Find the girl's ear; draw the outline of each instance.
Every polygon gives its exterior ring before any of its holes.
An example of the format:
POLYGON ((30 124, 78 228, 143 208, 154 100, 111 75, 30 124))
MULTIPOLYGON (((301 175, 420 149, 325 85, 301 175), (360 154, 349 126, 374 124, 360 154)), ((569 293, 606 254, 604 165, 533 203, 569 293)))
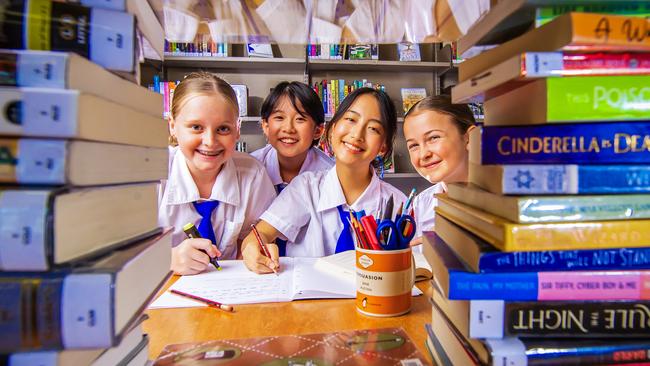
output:
POLYGON ((260 122, 263 132, 267 139, 268 139, 269 125, 268 120, 264 119, 261 119, 261 122, 260 122))
POLYGON ((379 155, 381 155, 383 157, 386 153, 388 149, 387 150, 387 146, 384 142, 384 144, 382 144, 382 146, 379 151, 379 155))
POLYGON ((313 140, 317 140, 321 138, 324 132, 324 125, 319 125, 315 128, 313 136, 313 140))
POLYGON ((169 139, 169 144, 171 145, 175 145, 177 144, 177 140, 175 132, 175 122, 174 118, 170 116, 168 121, 169 139))
POLYGON ((473 129, 478 128, 474 125, 470 126, 464 135, 463 138, 465 145, 467 151, 469 151, 470 146, 469 145, 469 137, 470 133, 473 129))

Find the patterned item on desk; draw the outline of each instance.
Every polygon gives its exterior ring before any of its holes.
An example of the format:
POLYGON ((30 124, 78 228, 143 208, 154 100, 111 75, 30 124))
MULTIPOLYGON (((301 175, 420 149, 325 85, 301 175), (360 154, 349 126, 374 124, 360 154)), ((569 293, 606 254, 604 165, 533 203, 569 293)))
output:
POLYGON ((337 241, 335 252, 336 253, 342 252, 350 250, 354 250, 354 243, 350 226, 349 216, 349 212, 343 209, 342 205, 338 205, 337 209, 339 213, 340 219, 344 227, 337 241))
MULTIPOLYGON (((287 242, 288 241, 277 238, 276 239, 275 241, 278 247, 279 252, 279 256, 282 257, 286 256, 286 246, 287 242)), ((275 185, 276 190, 279 195, 285 187, 289 184, 286 183, 282 183, 275 185)))
POLYGON ((201 217, 201 220, 197 228, 202 237, 210 240, 213 244, 217 245, 216 239, 214 231, 211 220, 212 213, 219 206, 219 201, 205 201, 201 202, 192 202, 195 208, 201 217))

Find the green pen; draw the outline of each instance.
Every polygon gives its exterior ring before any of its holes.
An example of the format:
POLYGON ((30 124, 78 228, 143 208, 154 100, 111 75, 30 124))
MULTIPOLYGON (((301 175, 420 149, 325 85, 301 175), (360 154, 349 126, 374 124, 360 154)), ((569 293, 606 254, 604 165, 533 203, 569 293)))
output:
MULTIPOLYGON (((202 238, 202 237, 199 232, 195 225, 192 223, 188 223, 183 227, 183 231, 184 231, 188 238, 202 238)), ((216 270, 220 271, 222 269, 218 263, 216 257, 212 258, 210 258, 210 263, 213 264, 216 269, 216 270)), ((201 250, 203 252, 207 255, 207 251, 201 250)))

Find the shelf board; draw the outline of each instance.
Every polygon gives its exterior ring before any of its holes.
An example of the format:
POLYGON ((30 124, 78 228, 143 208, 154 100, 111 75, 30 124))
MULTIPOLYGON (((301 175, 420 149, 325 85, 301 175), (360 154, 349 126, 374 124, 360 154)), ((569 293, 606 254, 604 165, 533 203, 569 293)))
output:
POLYGON ((305 60, 298 58, 267 58, 245 57, 200 57, 178 56, 166 56, 163 61, 163 65, 169 67, 198 67, 207 68, 230 69, 253 71, 262 71, 267 72, 293 70, 303 71, 305 67, 305 60))
POLYGON ((410 61, 395 61, 373 60, 340 60, 318 59, 311 59, 309 67, 311 71, 380 71, 421 72, 433 71, 435 69, 444 69, 449 67, 451 63, 445 62, 432 62, 410 61))
POLYGON ((244 123, 254 122, 256 123, 261 121, 261 117, 259 116, 242 116, 244 117, 240 117, 241 122, 244 123))

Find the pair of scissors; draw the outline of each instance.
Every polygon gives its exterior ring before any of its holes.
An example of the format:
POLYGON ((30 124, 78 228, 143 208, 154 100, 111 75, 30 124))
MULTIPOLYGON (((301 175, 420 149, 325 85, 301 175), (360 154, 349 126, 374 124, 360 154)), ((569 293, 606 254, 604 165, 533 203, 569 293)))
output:
POLYGON ((395 222, 389 219, 382 220, 378 225, 376 234, 379 239, 380 246, 385 250, 391 250, 404 249, 408 247, 415 234, 415 221, 413 217, 405 214, 405 215, 398 215, 395 222), (410 225, 410 229, 406 227, 410 225))

